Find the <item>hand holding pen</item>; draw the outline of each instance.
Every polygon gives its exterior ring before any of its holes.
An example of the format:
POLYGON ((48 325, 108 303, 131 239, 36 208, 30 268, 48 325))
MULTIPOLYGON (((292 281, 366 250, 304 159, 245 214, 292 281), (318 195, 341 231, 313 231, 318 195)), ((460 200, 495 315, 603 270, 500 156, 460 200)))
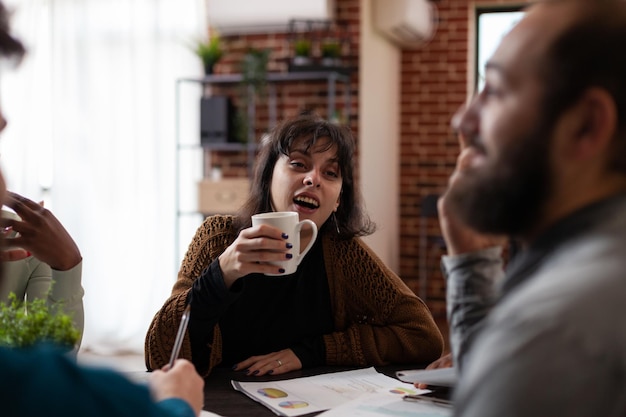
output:
POLYGON ((156 401, 160 401, 170 398, 179 398, 187 402, 193 409, 196 415, 199 415, 203 407, 204 399, 204 381, 196 371, 194 365, 190 362, 184 359, 177 360, 174 366, 165 365, 163 370, 156 370, 151 372, 148 381, 149 387, 152 394, 156 401))
POLYGON ((179 398, 187 402, 193 408, 196 415, 199 415, 202 409, 204 393, 203 391, 204 381, 196 371, 194 366, 190 361, 183 359, 177 360, 189 319, 190 311, 190 306, 187 306, 183 313, 171 357, 170 362, 161 368, 150 373, 149 380, 149 384, 150 390, 157 401, 163 400, 169 398, 179 398))

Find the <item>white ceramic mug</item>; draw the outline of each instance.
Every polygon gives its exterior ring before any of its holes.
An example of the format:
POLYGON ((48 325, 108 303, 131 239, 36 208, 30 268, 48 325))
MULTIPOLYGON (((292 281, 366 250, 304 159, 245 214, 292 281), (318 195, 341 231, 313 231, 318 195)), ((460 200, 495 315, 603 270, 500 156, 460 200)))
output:
MULTIPOLYGON (((1 232, 4 236, 2 237, 5 239, 4 244, 4 250, 16 249, 16 247, 11 245, 11 240, 19 235, 15 230, 4 228, 0 228, 1 232)), ((21 217, 14 212, 8 210, 2 209, 0 213, 1 217, 4 218, 20 221, 22 220, 21 217)))
POLYGON ((272 264, 284 269, 285 273, 280 273, 272 274, 266 273, 266 275, 285 275, 294 273, 301 261, 314 244, 317 236, 317 226, 312 220, 306 219, 299 222, 299 216, 297 212, 270 212, 252 215, 252 225, 255 226, 262 224, 270 225, 279 229, 288 236, 285 243, 291 243, 294 256, 290 259, 283 261, 272 262, 272 264), (313 233, 310 241, 304 250, 300 251, 300 234, 302 227, 307 223, 311 228, 313 233))

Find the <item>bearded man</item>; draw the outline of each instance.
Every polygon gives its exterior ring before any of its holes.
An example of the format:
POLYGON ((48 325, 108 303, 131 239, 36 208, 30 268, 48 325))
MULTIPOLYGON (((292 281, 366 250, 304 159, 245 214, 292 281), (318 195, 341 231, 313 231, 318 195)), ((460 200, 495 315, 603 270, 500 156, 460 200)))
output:
POLYGON ((461 138, 462 150, 447 191, 439 202, 440 221, 450 254, 444 257, 452 351, 461 377, 454 395, 455 415, 480 417, 525 416, 626 416, 626 279, 626 56, 622 51, 626 41, 626 3, 619 0, 555 0, 536 3, 503 40, 487 64, 485 88, 453 117, 453 127, 461 138), (512 237, 522 242, 524 248, 508 265, 504 274, 498 236, 512 237))

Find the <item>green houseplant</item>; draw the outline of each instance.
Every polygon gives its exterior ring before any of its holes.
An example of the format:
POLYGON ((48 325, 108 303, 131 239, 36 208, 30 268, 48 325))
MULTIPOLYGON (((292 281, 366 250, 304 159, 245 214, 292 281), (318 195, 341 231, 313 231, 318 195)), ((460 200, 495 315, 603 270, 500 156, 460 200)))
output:
POLYGON ((267 68, 271 51, 270 49, 263 49, 249 48, 243 57, 241 63, 242 83, 246 86, 251 86, 255 93, 260 93, 266 84, 267 72, 267 68))
POLYGON ((267 82, 267 70, 271 49, 263 49, 249 48, 242 58, 241 67, 242 80, 240 86, 240 98, 238 108, 235 117, 235 136, 239 142, 247 144, 254 132, 250 131, 252 125, 248 119, 249 114, 249 109, 255 105, 257 97, 264 95, 267 82))
POLYGON ((45 299, 37 299, 30 301, 17 300, 16 295, 12 292, 9 297, 9 303, 4 302, 0 303, 0 346, 21 348, 32 346, 39 343, 50 343, 70 351, 75 347, 80 337, 80 333, 74 325, 70 316, 62 312, 60 307, 49 307, 45 299))
POLYGON ((332 39, 328 39, 321 44, 322 64, 329 66, 337 66, 340 64, 341 48, 341 44, 336 40, 332 39))
POLYGON ((311 42, 309 39, 301 38, 296 40, 294 44, 294 56, 293 63, 296 65, 310 65, 311 61, 311 42))
POLYGON ((216 33, 213 33, 209 40, 200 40, 196 42, 193 48, 194 53, 201 59, 204 69, 206 75, 212 74, 214 66, 221 58, 223 53, 220 36, 216 33))

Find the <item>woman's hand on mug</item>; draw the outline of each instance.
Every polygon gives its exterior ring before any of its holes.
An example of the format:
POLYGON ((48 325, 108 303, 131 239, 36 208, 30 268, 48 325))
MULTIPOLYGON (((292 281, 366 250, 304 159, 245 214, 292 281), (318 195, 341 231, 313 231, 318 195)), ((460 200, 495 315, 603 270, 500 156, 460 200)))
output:
POLYGON ((264 355, 256 356, 251 357, 235 365, 233 369, 236 371, 245 370, 247 375, 255 376, 272 375, 277 375, 286 373, 292 371, 302 369, 302 363, 291 349, 285 349, 280 351, 264 355))
POLYGON ((286 241, 287 237, 277 228, 267 225, 259 225, 242 230, 237 238, 219 257, 219 262, 227 289, 240 277, 253 273, 279 273, 279 267, 268 263, 269 262, 283 261, 293 256, 291 250, 286 241))

